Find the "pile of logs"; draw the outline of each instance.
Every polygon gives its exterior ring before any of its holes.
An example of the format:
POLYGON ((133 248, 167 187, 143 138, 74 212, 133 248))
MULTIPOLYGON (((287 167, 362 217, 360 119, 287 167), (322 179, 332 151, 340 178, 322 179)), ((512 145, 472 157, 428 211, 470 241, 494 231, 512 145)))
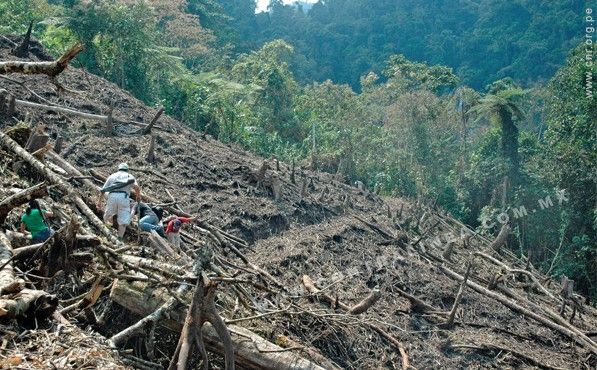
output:
MULTIPOLYGON (((93 307, 106 285, 100 285, 101 279, 96 279, 89 291, 69 306, 60 308, 58 298, 42 290, 25 288, 26 282, 16 277, 13 264, 22 261, 36 264, 38 273, 45 278, 52 278, 62 271, 68 273, 81 267, 88 267, 98 257, 105 261, 100 273, 112 279, 110 294, 111 300, 132 312, 145 317, 141 321, 110 338, 109 343, 119 349, 129 338, 143 334, 147 326, 163 325, 174 330, 182 330, 180 342, 170 367, 181 369, 186 368, 190 352, 195 345, 207 363, 206 350, 225 354, 226 369, 234 369, 235 364, 248 369, 324 369, 312 361, 288 351, 250 331, 234 325, 226 325, 215 309, 216 284, 203 271, 190 276, 182 266, 190 266, 203 258, 204 271, 217 271, 220 278, 231 278, 221 268, 214 265, 213 258, 204 256, 211 248, 206 247, 193 253, 197 257, 194 263, 187 251, 178 250, 154 232, 147 237, 147 241, 157 254, 172 262, 168 263, 121 253, 128 248, 118 248, 113 231, 101 222, 87 199, 78 194, 78 190, 52 170, 49 161, 65 175, 79 177, 83 183, 97 190, 97 186, 72 165, 50 150, 39 159, 4 133, 0 131, 0 146, 31 167, 46 180, 0 201, 0 214, 4 219, 9 212, 33 199, 48 196, 48 186, 54 186, 72 206, 63 216, 64 225, 45 242, 13 249, 11 242, 4 232, 0 234, 0 317, 40 320, 59 315, 81 312, 94 324, 102 321, 96 317, 93 307), (176 293, 163 286, 173 279, 183 281, 176 293), (103 236, 98 237, 90 233, 92 227, 103 236), (180 306, 181 301, 190 301, 190 307, 180 306), (195 285, 194 293, 189 296, 189 286, 195 285), (81 262, 87 255, 92 258, 81 262), (152 299, 147 301, 149 291, 152 299), (163 320, 166 316, 172 319, 163 320)), ((270 275, 248 261, 236 246, 246 247, 245 242, 201 221, 196 228, 218 247, 228 248, 241 257, 250 269, 273 284, 281 285, 270 275)), ((175 206, 165 208, 180 215, 180 210, 175 206)), ((24 236, 12 232, 11 239, 24 236)), ((157 201, 147 195, 146 200, 157 201)), ((195 239, 186 233, 185 238, 195 239)))
MULTIPOLYGON (((314 348, 286 338, 277 344, 252 331, 234 324, 274 315, 300 316, 310 311, 301 306, 288 287, 243 254, 248 243, 202 220, 195 225, 196 234, 181 233, 188 246, 177 248, 153 232, 140 237, 147 244, 140 248, 132 243, 123 246, 112 229, 103 223, 93 202, 81 191, 98 192, 98 185, 92 179, 105 180, 105 176, 97 172, 83 173, 53 149, 61 145, 52 145, 42 126, 33 131, 27 143, 22 145, 0 130, 0 145, 14 160, 26 164, 32 177, 42 181, 0 200, 0 224, 4 223, 10 213, 30 200, 52 196, 61 200, 60 228, 47 240, 39 244, 15 247, 17 239, 25 237, 9 230, 0 231, 0 319, 15 318, 31 322, 47 319, 59 320, 82 314, 87 322, 96 326, 104 325, 103 314, 97 315, 95 304, 102 295, 109 294, 109 300, 142 319, 108 337, 108 343, 116 350, 124 349, 131 338, 142 338, 153 345, 157 325, 181 334, 169 364, 170 369, 186 369, 194 349, 200 354, 205 369, 209 366, 207 351, 223 355, 224 368, 268 369, 275 370, 340 369, 338 365, 314 348), (60 275, 81 277, 84 269, 90 276, 76 286, 85 293, 62 302, 43 288, 60 275), (249 288, 277 298, 277 310, 261 310, 249 288), (216 297, 225 283, 229 295, 220 294, 221 305, 235 306, 231 318, 226 318, 217 310, 216 297), (233 318, 240 306, 253 315, 242 318, 233 318), (36 274, 26 274, 17 267, 25 262, 36 274), (140 253, 147 247, 154 259, 140 253), (229 252, 239 261, 231 261, 226 258, 229 252), (280 309, 282 300, 289 307, 280 309)), ((541 284, 539 271, 512 267, 495 257, 511 231, 509 226, 504 226, 495 240, 491 241, 475 233, 437 245, 429 242, 429 235, 439 227, 453 230, 465 227, 429 208, 413 219, 415 233, 406 230, 406 220, 402 220, 402 207, 395 217, 389 207, 382 212, 395 222, 395 231, 357 215, 353 217, 383 238, 383 245, 399 248, 428 263, 459 284, 451 310, 445 312, 401 288, 395 288, 401 298, 410 302, 410 314, 425 314, 429 321, 443 330, 451 330, 458 321, 456 317, 464 295, 474 291, 568 338, 590 353, 597 354, 597 342, 571 322, 578 310, 590 310, 574 297, 572 281, 565 280, 559 297, 541 284), (561 307, 559 313, 519 295, 505 284, 504 275, 528 277, 532 285, 552 306, 561 307), (487 286, 474 270, 482 261, 498 270, 487 286), (468 253, 466 272, 462 275, 453 270, 453 257, 464 252, 468 253), (563 318, 569 306, 574 310, 570 319, 563 318), (476 252, 471 252, 473 239, 478 241, 476 252)), ((320 305, 334 314, 355 318, 367 316, 383 297, 380 289, 374 289, 355 304, 349 305, 316 285, 306 274, 302 279, 305 295, 313 305, 320 305)), ((56 62, 0 62, 0 73, 42 73, 54 78, 67 67, 68 63, 83 47, 77 44, 56 62)), ((0 113, 11 116, 17 107, 50 110, 113 124, 112 110, 105 116, 75 111, 68 108, 19 100, 4 91, 0 91, 0 113)), ((362 318, 355 324, 373 333, 399 353, 402 369, 411 368, 406 346, 391 333, 391 324, 362 318)), ((265 161, 248 179, 258 187, 270 188, 276 201, 281 199, 285 191, 278 177, 266 176, 269 166, 265 161)), ((497 348, 525 358, 540 367, 554 368, 538 359, 488 343, 475 345, 451 344, 452 348, 485 350, 497 348)), ((165 202, 144 194, 144 201, 163 205, 170 215, 189 216, 172 196, 165 202)), ((140 134, 150 134, 163 112, 161 107, 148 124, 141 124, 140 134)), ((155 368, 152 351, 148 350, 148 359, 135 359, 138 368, 155 368)), ((147 161, 155 161, 155 140, 152 135, 147 161)), ((300 188, 301 197, 307 197, 309 179, 305 178, 300 188)), ((298 193, 293 164, 290 184, 298 193)), ((26 47, 19 47, 18 53, 25 53, 26 47)))

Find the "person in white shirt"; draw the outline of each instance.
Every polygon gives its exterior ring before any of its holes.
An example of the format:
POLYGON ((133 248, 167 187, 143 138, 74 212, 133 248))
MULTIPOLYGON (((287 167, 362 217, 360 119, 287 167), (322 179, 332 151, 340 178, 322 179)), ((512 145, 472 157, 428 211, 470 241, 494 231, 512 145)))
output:
POLYGON ((98 209, 100 209, 106 193, 108 193, 107 201, 104 212, 104 222, 111 223, 113 216, 117 215, 118 231, 118 238, 122 240, 126 230, 126 226, 130 224, 131 220, 130 194, 132 190, 138 203, 141 199, 141 190, 134 176, 128 173, 130 167, 125 163, 121 163, 118 167, 118 171, 109 176, 101 190, 97 204, 98 209))

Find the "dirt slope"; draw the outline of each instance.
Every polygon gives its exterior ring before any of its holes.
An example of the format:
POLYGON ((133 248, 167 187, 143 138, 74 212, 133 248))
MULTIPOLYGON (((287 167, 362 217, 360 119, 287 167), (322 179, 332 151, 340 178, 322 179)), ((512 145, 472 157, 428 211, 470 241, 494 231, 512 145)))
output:
MULTIPOLYGON (((383 198, 336 181, 332 175, 297 169, 295 185, 290 182, 290 165, 266 159, 271 167, 266 173, 268 179, 278 178, 282 184, 282 195, 276 200, 270 187, 256 184, 252 177, 265 160, 232 145, 226 145, 192 131, 173 119, 163 115, 158 124, 171 132, 155 130, 157 163, 149 164, 144 160, 151 136, 135 133, 140 127, 122 124, 116 125, 116 136, 107 137, 101 123, 38 109, 20 108, 14 118, 1 122, 0 128, 6 129, 20 122, 47 125, 52 137, 63 136, 67 160, 84 172, 94 170, 107 175, 122 161, 128 162, 145 192, 166 203, 170 202, 167 188, 183 209, 248 242, 249 247, 242 251, 251 261, 271 273, 288 289, 267 292, 249 289, 254 307, 262 312, 279 309, 281 313, 239 323, 273 342, 282 335, 315 348, 342 368, 353 369, 404 368, 399 350, 369 326, 378 325, 402 343, 413 369, 473 368, 481 369, 528 368, 591 369, 597 365, 596 357, 570 339, 482 294, 466 288, 453 328, 441 328, 445 314, 417 309, 399 291, 406 291, 439 311, 450 311, 460 284, 440 270, 444 266, 463 275, 471 253, 479 251, 492 255, 512 268, 529 269, 556 298, 551 298, 532 286, 531 281, 519 274, 507 274, 503 286, 510 290, 519 304, 533 310, 533 303, 544 309, 559 311, 558 285, 509 254, 490 252, 487 239, 475 235, 466 246, 459 238, 449 261, 441 258, 449 235, 460 235, 463 226, 438 210, 406 200, 383 198), (356 304, 374 289, 380 289, 381 299, 363 315, 349 315, 306 293, 302 284, 303 275, 309 275, 318 287, 349 306, 356 304), (308 181, 307 196, 300 197, 303 181, 308 181)), ((13 82, 0 77, 0 88, 7 89, 19 99, 42 103, 51 103, 90 113, 106 114, 112 102, 117 119, 149 122, 156 110, 148 107, 112 83, 77 68, 70 68, 57 78, 59 84, 74 92, 61 92, 44 76, 8 76, 13 82)), ((112 324, 97 330, 108 337, 138 319, 115 305, 106 314, 112 324)), ((470 279, 484 286, 503 268, 477 256, 470 279)), ((233 297, 218 302, 222 315, 228 318, 252 316, 253 311, 228 305, 235 300, 228 286, 222 288, 222 295, 233 297)), ((14 186, 23 187, 34 182, 10 173, 9 163, 3 163, 0 199, 14 186)), ((573 322, 581 332, 594 332, 597 325, 595 309, 584 306, 573 322)), ((156 363, 167 364, 173 335, 160 330, 165 345, 156 363)), ((7 61, 9 42, 0 38, 0 58, 7 61)), ((26 341, 9 346, 9 351, 25 351, 26 341)), ((37 47, 31 56, 34 61, 47 58, 37 47)), ((13 212, 4 226, 9 227, 17 221, 18 214, 13 212)), ((74 296, 76 292, 64 292, 57 288, 62 300, 74 296)), ((235 257, 229 253, 225 258, 235 262, 235 257)), ((144 355, 137 347, 135 354, 144 355)))

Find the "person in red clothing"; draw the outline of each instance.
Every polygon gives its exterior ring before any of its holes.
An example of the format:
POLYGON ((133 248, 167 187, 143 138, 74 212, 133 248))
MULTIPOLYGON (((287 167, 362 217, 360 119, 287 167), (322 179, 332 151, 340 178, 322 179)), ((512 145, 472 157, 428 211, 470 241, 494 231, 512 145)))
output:
POLYGON ((167 226, 165 230, 166 236, 169 242, 173 244, 176 248, 180 248, 181 239, 180 236, 180 230, 183 224, 186 223, 195 221, 198 217, 175 217, 168 220, 167 226))

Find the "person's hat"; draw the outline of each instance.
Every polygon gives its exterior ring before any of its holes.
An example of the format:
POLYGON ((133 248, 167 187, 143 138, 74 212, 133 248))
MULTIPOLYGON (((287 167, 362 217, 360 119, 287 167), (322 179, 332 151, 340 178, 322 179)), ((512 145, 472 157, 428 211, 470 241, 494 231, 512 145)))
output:
POLYGON ((129 168, 128 164, 123 162, 119 164, 118 169, 120 171, 128 171, 129 169, 129 168))
POLYGON ((176 229, 180 228, 182 224, 182 223, 183 222, 178 219, 177 218, 174 222, 174 224, 173 224, 176 229))

